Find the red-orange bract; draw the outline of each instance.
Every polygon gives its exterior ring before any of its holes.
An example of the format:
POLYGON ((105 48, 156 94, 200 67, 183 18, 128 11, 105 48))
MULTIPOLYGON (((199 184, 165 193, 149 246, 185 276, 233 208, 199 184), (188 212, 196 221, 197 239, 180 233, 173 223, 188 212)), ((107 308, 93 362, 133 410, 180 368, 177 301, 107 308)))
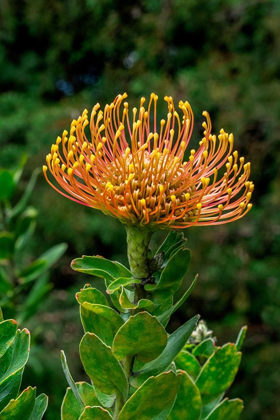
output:
POLYGON ((159 229, 184 228, 196 225, 211 225, 231 222, 244 216, 251 208, 250 200, 254 186, 248 179, 250 172, 250 163, 244 164, 244 157, 238 158, 238 152, 233 150, 234 140, 233 135, 220 130, 218 138, 211 133, 211 121, 208 113, 203 111, 207 121, 203 123, 204 135, 197 150, 186 151, 193 129, 193 112, 188 102, 179 101, 180 115, 176 110, 172 97, 164 97, 169 107, 166 120, 157 121, 156 111, 158 96, 152 93, 145 109, 145 98, 141 98, 139 109, 134 108, 130 113, 128 102, 124 102, 126 94, 118 95, 112 103, 101 110, 99 104, 94 105, 90 118, 86 109, 77 120, 72 120, 69 136, 66 130, 57 139, 46 159, 47 163, 43 170, 47 180, 58 192, 76 202, 99 210, 118 219, 127 225, 136 224, 145 226, 152 230, 159 229), (47 176, 48 169, 59 185, 53 185, 47 176), (90 137, 85 134, 88 129, 90 137))

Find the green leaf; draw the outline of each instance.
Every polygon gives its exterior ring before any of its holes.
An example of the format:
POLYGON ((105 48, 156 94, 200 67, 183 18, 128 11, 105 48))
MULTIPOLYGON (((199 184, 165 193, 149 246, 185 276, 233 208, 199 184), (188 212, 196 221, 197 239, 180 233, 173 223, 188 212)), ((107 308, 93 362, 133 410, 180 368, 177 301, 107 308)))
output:
POLYGON ((18 398, 14 400, 12 399, 5 408, 1 411, 0 416, 1 420, 18 420, 29 419, 33 409, 35 403, 36 389, 29 387, 23 391, 18 398))
POLYGON ((9 348, 5 353, 1 359, 0 370, 0 388, 3 381, 11 375, 14 375, 16 371, 17 371, 24 367, 28 359, 30 347, 30 334, 28 330, 25 329, 20 331, 18 329, 15 338, 12 344, 9 348))
POLYGON ((22 306, 18 319, 19 323, 21 324, 28 319, 33 316, 37 312, 38 308, 43 301, 44 296, 52 289, 53 285, 49 281, 49 275, 50 274, 46 273, 41 276, 41 278, 36 281, 29 293, 27 298, 22 306))
POLYGON ((150 312, 153 312, 155 307, 154 303, 151 300, 147 299, 141 299, 136 303, 131 302, 131 301, 128 297, 129 291, 123 287, 121 285, 121 291, 119 297, 119 303, 122 309, 125 310, 145 309, 150 312))
POLYGON ((208 358, 215 352, 215 343, 213 339, 211 338, 209 338, 201 342, 194 348, 193 352, 192 352, 194 356, 196 356, 208 358))
POLYGON ((232 420, 238 420, 243 409, 244 408, 242 400, 238 399, 231 400, 225 399, 210 413, 206 419, 207 420, 225 420, 223 419, 232 420))
POLYGON ((186 372, 180 371, 182 377, 179 389, 175 403, 171 413, 167 419, 170 420, 199 420, 201 412, 202 406, 201 396, 197 387, 193 381, 186 372))
POLYGON ((140 284, 142 280, 138 280, 133 278, 126 278, 122 277, 115 280, 108 286, 107 291, 108 294, 111 294, 117 290, 122 286, 127 286, 133 284, 140 284))
POLYGON ((14 341, 17 329, 17 324, 15 320, 5 320, 7 321, 2 321, 0 324, 0 358, 4 355, 13 342, 14 341))
POLYGON ((3 231, 4 232, 0 232, 0 260, 3 260, 8 259, 12 256, 14 249, 14 236, 13 234, 9 232, 3 231))
POLYGON ((195 357, 190 353, 182 349, 175 359, 176 366, 177 368, 185 371, 195 380, 199 374, 201 369, 201 367, 199 363, 195 357))
POLYGON ((14 183, 13 176, 11 172, 7 170, 1 170, 0 175, 0 201, 8 200, 12 197, 15 185, 14 183))
POLYGON ((64 352, 65 351, 61 351, 61 359, 63 371, 65 375, 67 382, 71 389, 78 403, 80 403, 80 404, 82 408, 86 405, 85 404, 81 398, 76 384, 73 379, 69 370, 69 368, 67 362, 66 356, 64 352))
POLYGON ((80 354, 82 362, 86 372, 96 387, 97 387, 103 392, 110 395, 118 391, 126 398, 128 390, 128 383, 122 367, 112 352, 112 349, 104 343, 94 334, 86 333, 80 344, 80 354))
POLYGON ((76 298, 79 304, 81 305, 86 302, 94 304, 97 304, 109 306, 108 302, 106 298, 98 289, 91 287, 86 287, 88 288, 81 289, 81 291, 76 294, 76 298))
POLYGON ((102 407, 96 406, 94 407, 86 407, 83 412, 79 419, 80 420, 112 420, 112 417, 107 410, 103 409, 102 407))
POLYGON ((119 415, 118 420, 133 420, 137 419, 146 420, 150 420, 158 416, 175 400, 181 379, 181 375, 177 375, 170 371, 166 373, 165 372, 155 377, 151 377, 139 387, 133 395, 126 402, 119 415))
POLYGON ((237 373, 241 358, 241 353, 237 351, 236 346, 230 343, 216 350, 216 351, 207 361, 204 365, 196 381, 196 383, 202 395, 210 396, 212 395, 216 397, 219 394, 223 392, 230 387, 237 373))
POLYGON ((245 339, 248 327, 247 326, 243 326, 240 331, 235 344, 237 348, 238 351, 240 351, 243 344, 244 340, 245 339))
POLYGON ((80 310, 81 319, 85 332, 95 333, 103 341, 108 345, 112 345, 115 334, 118 328, 123 324, 123 320, 118 314, 118 313, 108 306, 108 302, 104 295, 97 289, 91 287, 84 289, 76 294, 76 298, 81 305, 80 310))
POLYGON ((18 251, 22 249, 29 239, 34 231, 36 225, 36 221, 37 215, 38 213, 36 209, 32 208, 28 208, 17 221, 16 223, 15 232, 16 241, 15 242, 15 247, 16 251, 18 251))
POLYGON ((71 388, 67 388, 67 390, 62 403, 61 414, 62 420, 78 420, 84 409, 84 406, 91 406, 100 405, 96 396, 94 388, 89 384, 85 382, 78 382, 75 384, 80 396, 80 397, 84 403, 83 405, 78 401, 73 392, 71 388))
POLYGON ((34 408, 33 406, 33 410, 28 420, 41 420, 47 408, 48 402, 48 398, 45 394, 41 394, 36 398, 34 408))
POLYGON ((95 334, 104 341, 108 345, 112 345, 114 337, 119 328, 123 325, 124 322, 120 315, 113 309, 111 307, 103 305, 86 302, 82 304, 81 311, 81 317, 85 332, 90 332, 95 334))
POLYGON ((0 411, 8 404, 11 399, 15 399, 18 395, 18 394, 20 387, 24 368, 18 370, 13 374, 12 374, 2 381, 0 385, 0 411))
POLYGON ((180 351, 181 351, 193 330, 196 326, 199 319, 199 315, 196 315, 169 336, 167 344, 165 348, 161 354, 158 358, 143 366, 143 368, 138 374, 131 382, 133 386, 137 386, 143 382, 147 377, 147 376, 156 375, 162 372, 169 367, 172 362, 180 351))
POLYGON ((72 261, 71 266, 73 270, 95 276, 104 278, 110 281, 113 281, 121 277, 127 277, 131 278, 132 276, 130 271, 125 267, 119 263, 108 260, 102 257, 90 256, 84 256, 81 258, 79 258, 72 261))
POLYGON ((8 276, 2 267, 0 265, 0 297, 1 295, 3 296, 7 294, 7 292, 11 291, 12 287, 12 285, 8 276))
POLYGON ((147 284, 144 288, 148 291, 159 291, 164 296, 168 296, 173 294, 177 291, 180 286, 187 271, 190 261, 190 250, 185 248, 181 248, 169 259, 167 263, 160 276, 159 282, 155 285, 147 284))
POLYGON ((114 403, 116 398, 116 394, 113 394, 109 395, 104 393, 96 387, 95 388, 95 392, 98 399, 100 403, 103 407, 108 408, 112 407, 114 403))
POLYGON ((164 253, 164 261, 167 262, 171 256, 172 252, 176 251, 186 243, 186 240, 182 232, 171 231, 157 251, 156 254, 157 255, 161 253, 164 253))
POLYGON ((33 172, 27 187, 24 193, 21 198, 13 209, 10 210, 8 214, 9 219, 13 218, 17 216, 25 210, 35 185, 37 177, 41 170, 36 168, 33 172))
POLYGON ((190 286, 178 302, 172 306, 172 307, 162 314, 158 316, 159 321, 165 326, 166 326, 169 320, 171 315, 185 302, 191 293, 195 286, 198 278, 198 275, 197 275, 190 286))
POLYGON ((204 403, 202 407, 201 420, 205 420, 209 414, 209 413, 213 411, 213 410, 221 401, 223 399, 224 393, 220 393, 216 398, 211 400, 210 402, 206 404, 204 403))
POLYGON ((167 343, 167 333, 156 317, 152 316, 146 312, 140 312, 135 315, 130 317, 126 323, 119 329, 114 339, 113 346, 113 351, 118 360, 122 360, 127 356, 136 356, 140 362, 146 363, 152 361, 162 353, 167 343))
POLYGON ((47 270, 53 266, 61 257, 65 252, 67 248, 67 244, 61 243, 51 248, 40 256, 40 257, 19 273, 19 278, 21 279, 22 283, 26 283, 33 280, 37 278, 47 270))

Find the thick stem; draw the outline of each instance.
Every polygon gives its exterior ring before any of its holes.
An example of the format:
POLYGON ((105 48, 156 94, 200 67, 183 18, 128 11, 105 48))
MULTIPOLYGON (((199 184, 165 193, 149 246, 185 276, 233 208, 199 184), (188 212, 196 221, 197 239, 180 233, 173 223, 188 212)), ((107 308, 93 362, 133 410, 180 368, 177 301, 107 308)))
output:
POLYGON ((119 391, 116 396, 116 399, 114 413, 114 420, 117 420, 120 412, 124 404, 124 400, 122 395, 119 391))
POLYGON ((130 225, 126 227, 127 234, 128 254, 128 258, 130 266, 131 271, 134 277, 138 279, 145 279, 149 277, 149 269, 148 260, 149 244, 152 233, 147 229, 143 227, 130 225))

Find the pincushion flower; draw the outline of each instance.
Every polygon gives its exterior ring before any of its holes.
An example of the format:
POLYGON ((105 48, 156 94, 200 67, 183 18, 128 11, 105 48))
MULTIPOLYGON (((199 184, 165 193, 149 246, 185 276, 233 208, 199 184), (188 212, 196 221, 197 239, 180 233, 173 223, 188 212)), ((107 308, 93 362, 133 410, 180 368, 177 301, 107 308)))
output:
POLYGON ((195 225, 213 225, 231 222, 244 216, 252 207, 250 201, 254 186, 249 180, 250 170, 250 163, 244 163, 244 158, 238 156, 238 152, 234 150, 234 137, 222 129, 218 136, 211 133, 211 121, 208 113, 204 110, 203 115, 207 120, 203 123, 204 135, 197 149, 187 150, 193 128, 193 112, 188 102, 179 101, 179 112, 177 112, 172 97, 166 96, 168 111, 166 119, 157 120, 157 106, 158 96, 152 93, 145 108, 145 98, 141 98, 139 109, 135 108, 130 112, 126 94, 117 96, 111 104, 105 106, 104 111, 100 110, 100 105, 96 103, 89 117, 86 109, 77 120, 72 121, 69 133, 65 130, 52 146, 51 151, 46 158, 47 166, 42 167, 46 178, 53 188, 66 197, 81 204, 100 210, 104 213, 117 218, 126 225, 146 226, 149 230, 186 228, 195 225), (48 176, 48 170, 57 182, 57 186, 53 184, 48 176))

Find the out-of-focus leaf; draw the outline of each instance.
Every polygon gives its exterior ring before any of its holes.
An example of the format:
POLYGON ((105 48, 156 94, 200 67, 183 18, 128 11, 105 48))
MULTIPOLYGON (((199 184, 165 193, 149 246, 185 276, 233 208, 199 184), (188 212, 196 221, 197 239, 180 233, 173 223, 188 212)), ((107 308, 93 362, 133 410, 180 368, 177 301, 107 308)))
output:
POLYGON ((161 414, 175 399, 180 385, 181 375, 177 375, 171 371, 169 372, 165 372, 155 377, 151 377, 138 388, 125 404, 119 415, 118 420, 132 420, 137 419, 146 420, 150 420, 161 414))
POLYGON ((238 420, 243 409, 244 408, 242 400, 238 399, 231 400, 225 399, 210 413, 206 419, 207 420, 238 420))
POLYGON ((39 168, 34 170, 31 177, 27 187, 24 193, 19 201, 15 206, 14 208, 9 211, 8 215, 9 219, 15 218, 16 217, 26 209, 29 200, 34 188, 38 174, 40 173, 40 169, 39 168))
POLYGON ((170 420, 199 420, 201 412, 202 407, 202 403, 200 394, 198 389, 193 381, 185 371, 179 371, 182 375, 179 389, 175 403, 171 413, 167 419, 170 420))
POLYGON ((0 266, 0 296, 5 294, 8 292, 12 289, 12 285, 10 281, 8 276, 4 270, 3 267, 0 266))
POLYGON ((23 170, 24 167, 28 159, 28 155, 27 153, 23 153, 20 159, 20 161, 16 170, 13 175, 13 177, 15 184, 19 184, 18 183, 21 177, 23 170))
POLYGON ((183 295, 180 300, 164 313, 158 316, 159 321, 165 326, 166 326, 169 320, 171 315, 185 302, 193 290, 195 286, 197 281, 198 275, 197 275, 188 289, 183 295))
POLYGON ((107 291, 110 295, 111 294, 117 290, 122 286, 124 287, 133 284, 140 284, 142 280, 138 280, 133 278, 124 278, 122 277, 115 280, 108 286, 107 291))
POLYGON ((112 349, 104 343, 94 334, 86 333, 80 344, 80 354, 82 362, 86 372, 96 387, 97 387, 103 392, 110 395, 118 391, 126 398, 128 390, 128 383, 122 367, 112 352, 112 349))
POLYGON ((92 275, 99 277, 105 278, 111 282, 121 277, 127 277, 131 278, 132 276, 130 271, 125 267, 119 263, 111 261, 101 257, 93 256, 84 256, 81 258, 79 258, 72 261, 71 266, 73 270, 87 274, 92 275))
POLYGON ((245 339, 248 327, 247 326, 243 326, 245 327, 242 327, 240 331, 235 344, 238 351, 240 351, 243 344, 244 340, 245 339))
POLYGON ((155 285, 148 284, 144 286, 147 291, 158 291, 164 297, 174 294, 178 290, 187 271, 189 265, 190 259, 191 254, 189 249, 184 248, 180 248, 168 261, 160 276, 159 282, 155 285))
POLYGON ((187 351, 183 349, 177 356, 175 359, 176 366, 177 368, 185 371, 195 380, 199 374, 201 369, 201 367, 198 361, 192 354, 187 351))
POLYGON ((16 251, 17 251, 21 250, 31 236, 34 231, 36 224, 37 210, 36 210, 32 208, 28 208, 24 213, 17 221, 15 231, 16 240, 15 243, 15 247, 16 251))
POLYGON ((24 419, 29 420, 31 413, 32 415, 33 408, 35 403, 36 389, 31 387, 28 387, 23 391, 17 399, 12 399, 5 408, 1 411, 0 416, 1 420, 22 420, 24 419))
POLYGON ((3 260, 8 259, 12 256, 14 249, 14 236, 13 234, 9 232, 3 231, 4 232, 0 232, 0 260, 3 260))
POLYGON ((0 358, 2 357, 14 341, 17 329, 17 324, 15 320, 7 320, 0 322, 0 358))
POLYGON ((213 395, 215 397, 230 387, 237 373, 241 358, 241 354, 233 344, 229 343, 218 349, 216 351, 207 361, 204 365, 196 381, 196 384, 199 389, 202 396, 206 396, 205 400, 209 403, 213 395))
POLYGON ((0 170, 0 201, 7 200, 8 200, 12 197, 15 185, 14 182, 13 175, 10 171, 6 170, 0 170))
POLYGON ((37 312, 39 306, 42 301, 44 296, 52 289, 53 285, 49 281, 49 274, 45 273, 36 281, 31 290, 27 298, 22 306, 18 319, 20 323, 25 321, 37 312))
POLYGON ((28 420, 41 420, 47 408, 48 403, 48 399, 47 395, 43 394, 41 394, 36 398, 32 413, 31 414, 28 420))
POLYGON ((67 390, 62 403, 61 414, 62 420, 78 420, 83 411, 86 406, 92 406, 99 405, 99 402, 95 394, 94 388, 89 384, 85 382, 78 382, 75 384, 83 404, 80 403, 75 396, 71 388, 67 388, 67 390))
POLYGON ((164 371, 172 362, 184 346, 196 325, 199 319, 199 315, 196 315, 169 336, 167 344, 165 348, 161 354, 158 358, 144 365, 140 372, 133 378, 131 382, 133 386, 139 386, 148 377, 152 375, 156 375, 164 371))
POLYGON ((212 338, 208 338, 200 343, 195 347, 193 351, 193 355, 197 357, 197 356, 209 358, 215 351, 215 343, 213 339, 212 338))
POLYGON ((67 244, 63 243, 55 246, 50 249, 44 253, 36 260, 27 267, 20 272, 18 276, 21 280, 23 284, 33 280, 37 278, 57 262, 65 252, 67 248, 67 244))
POLYGON ((113 351, 118 360, 122 360, 127 356, 136 356, 138 360, 144 363, 150 362, 160 355, 164 349, 167 343, 167 333, 156 317, 152 316, 146 312, 140 312, 135 315, 130 317, 126 323, 119 329, 114 339, 113 346, 113 351))
POLYGON ((112 420, 112 416, 110 415, 108 411, 103 408, 99 406, 94 406, 96 407, 86 407, 83 412, 81 416, 80 415, 79 420, 112 420))

